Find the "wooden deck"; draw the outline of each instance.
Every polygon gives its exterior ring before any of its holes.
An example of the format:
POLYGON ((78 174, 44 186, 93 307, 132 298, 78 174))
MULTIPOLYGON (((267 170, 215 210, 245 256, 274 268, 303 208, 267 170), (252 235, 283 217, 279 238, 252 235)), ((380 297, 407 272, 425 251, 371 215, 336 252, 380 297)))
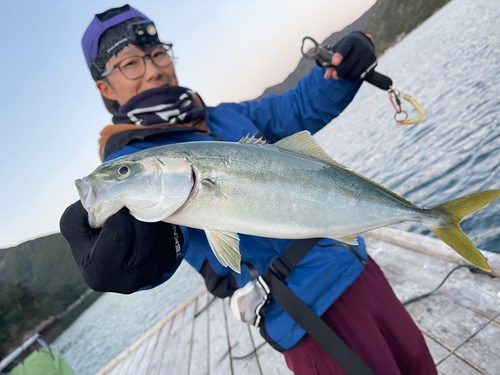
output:
POLYGON ((225 374, 293 374, 286 366, 283 356, 266 344, 257 351, 257 355, 252 355, 247 358, 238 360, 232 358, 245 355, 264 342, 256 328, 240 322, 233 317, 229 305, 229 298, 222 300, 214 297, 204 288, 174 313, 168 317, 99 372, 100 375, 174 374, 178 375, 225 374))
MULTIPOLYGON (((100 371, 99 375, 114 375, 141 374, 154 375, 165 374, 188 375, 207 374, 263 374, 292 374, 285 364, 284 357, 266 344, 257 350, 256 354, 243 359, 233 358, 249 353, 263 342, 256 328, 240 322, 233 317, 229 307, 229 300, 216 299, 203 289, 100 371)), ((439 374, 455 375, 500 374, 500 268, 500 254, 485 253, 497 278, 472 273, 466 268, 457 269, 439 290, 432 295, 408 305, 407 309, 423 333, 436 364, 446 358, 438 367, 439 374), (478 331, 480 332, 464 344, 465 340, 478 331), (460 345, 459 349, 450 355, 460 345)), ((399 299, 404 301, 433 290, 457 264, 467 264, 464 260, 440 241, 427 237, 385 228, 365 235, 369 253, 381 267, 399 299)))

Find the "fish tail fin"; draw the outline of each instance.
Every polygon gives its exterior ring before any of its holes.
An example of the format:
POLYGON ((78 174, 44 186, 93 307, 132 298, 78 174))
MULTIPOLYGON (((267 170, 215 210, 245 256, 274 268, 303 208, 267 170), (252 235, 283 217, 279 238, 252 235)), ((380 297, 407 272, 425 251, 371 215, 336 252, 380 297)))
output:
POLYGON ((440 218, 431 225, 424 225, 437 236, 456 251, 467 260, 476 266, 486 271, 492 271, 486 260, 486 259, 474 244, 465 234, 461 229, 459 223, 467 216, 485 207, 500 197, 500 190, 490 190, 469 195, 440 204, 429 209, 433 213, 437 213, 440 218))

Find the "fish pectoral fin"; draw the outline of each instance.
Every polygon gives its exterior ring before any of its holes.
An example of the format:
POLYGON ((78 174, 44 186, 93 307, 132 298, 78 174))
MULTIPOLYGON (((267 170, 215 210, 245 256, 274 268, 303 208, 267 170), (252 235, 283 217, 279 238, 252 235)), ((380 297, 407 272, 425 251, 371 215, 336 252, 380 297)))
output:
POLYGON ((357 242, 356 236, 346 236, 342 237, 337 237, 332 239, 351 245, 358 245, 358 240, 357 242))
POLYGON ((239 249, 239 237, 237 233, 215 230, 205 230, 206 235, 210 246, 218 261, 224 266, 229 267, 237 273, 241 273, 241 255, 239 249))
POLYGON ((202 186, 206 187, 213 190, 216 194, 220 196, 226 200, 228 200, 227 196, 221 191, 218 185, 215 181, 211 179, 206 178, 201 181, 202 186))

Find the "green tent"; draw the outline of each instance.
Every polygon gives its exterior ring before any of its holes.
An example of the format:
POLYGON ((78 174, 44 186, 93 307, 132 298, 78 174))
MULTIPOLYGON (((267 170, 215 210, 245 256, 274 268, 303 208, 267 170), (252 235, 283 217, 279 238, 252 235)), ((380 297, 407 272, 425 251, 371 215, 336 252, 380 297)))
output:
POLYGON ((76 375, 69 365, 57 351, 51 349, 52 355, 44 348, 40 348, 33 352, 11 371, 10 375, 76 375))

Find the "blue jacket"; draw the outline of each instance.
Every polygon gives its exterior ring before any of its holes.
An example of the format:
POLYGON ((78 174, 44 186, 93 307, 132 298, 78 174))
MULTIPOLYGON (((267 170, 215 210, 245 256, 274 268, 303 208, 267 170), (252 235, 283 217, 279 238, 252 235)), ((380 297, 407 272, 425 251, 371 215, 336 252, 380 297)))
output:
MULTIPOLYGON (((268 95, 259 102, 251 101, 240 103, 224 103, 208 109, 207 118, 207 125, 210 131, 225 141, 238 141, 247 134, 252 135, 260 131, 269 141, 273 142, 302 130, 308 130, 314 134, 342 112, 352 100, 360 85, 341 80, 323 80, 324 70, 316 66, 310 74, 302 79, 296 88, 292 89, 281 95, 268 95)), ((352 283, 362 271, 363 265, 352 252, 342 247, 330 247, 337 242, 330 239, 323 239, 299 263, 290 277, 285 280, 288 287, 320 316, 329 308, 332 304, 352 283)), ((208 262, 213 272, 222 277, 232 275, 238 287, 242 287, 252 279, 248 265, 249 263, 262 275, 273 260, 278 256, 291 244, 292 240, 263 238, 245 235, 240 235, 240 250, 242 258, 242 273, 238 274, 220 264, 210 249, 204 231, 190 228, 182 227, 185 240, 175 266, 152 287, 160 284, 170 278, 184 258, 198 271, 208 262)), ((285 312, 275 302, 271 302, 265 316, 265 326, 269 337, 285 350, 290 349, 304 336, 305 331, 285 312)), ((129 145, 109 156, 106 161, 144 149, 166 144, 195 141, 213 141, 214 137, 187 132, 174 132, 165 134, 153 142, 140 142, 129 145)), ((367 256, 364 241, 360 236, 356 249, 366 261, 367 256)))

